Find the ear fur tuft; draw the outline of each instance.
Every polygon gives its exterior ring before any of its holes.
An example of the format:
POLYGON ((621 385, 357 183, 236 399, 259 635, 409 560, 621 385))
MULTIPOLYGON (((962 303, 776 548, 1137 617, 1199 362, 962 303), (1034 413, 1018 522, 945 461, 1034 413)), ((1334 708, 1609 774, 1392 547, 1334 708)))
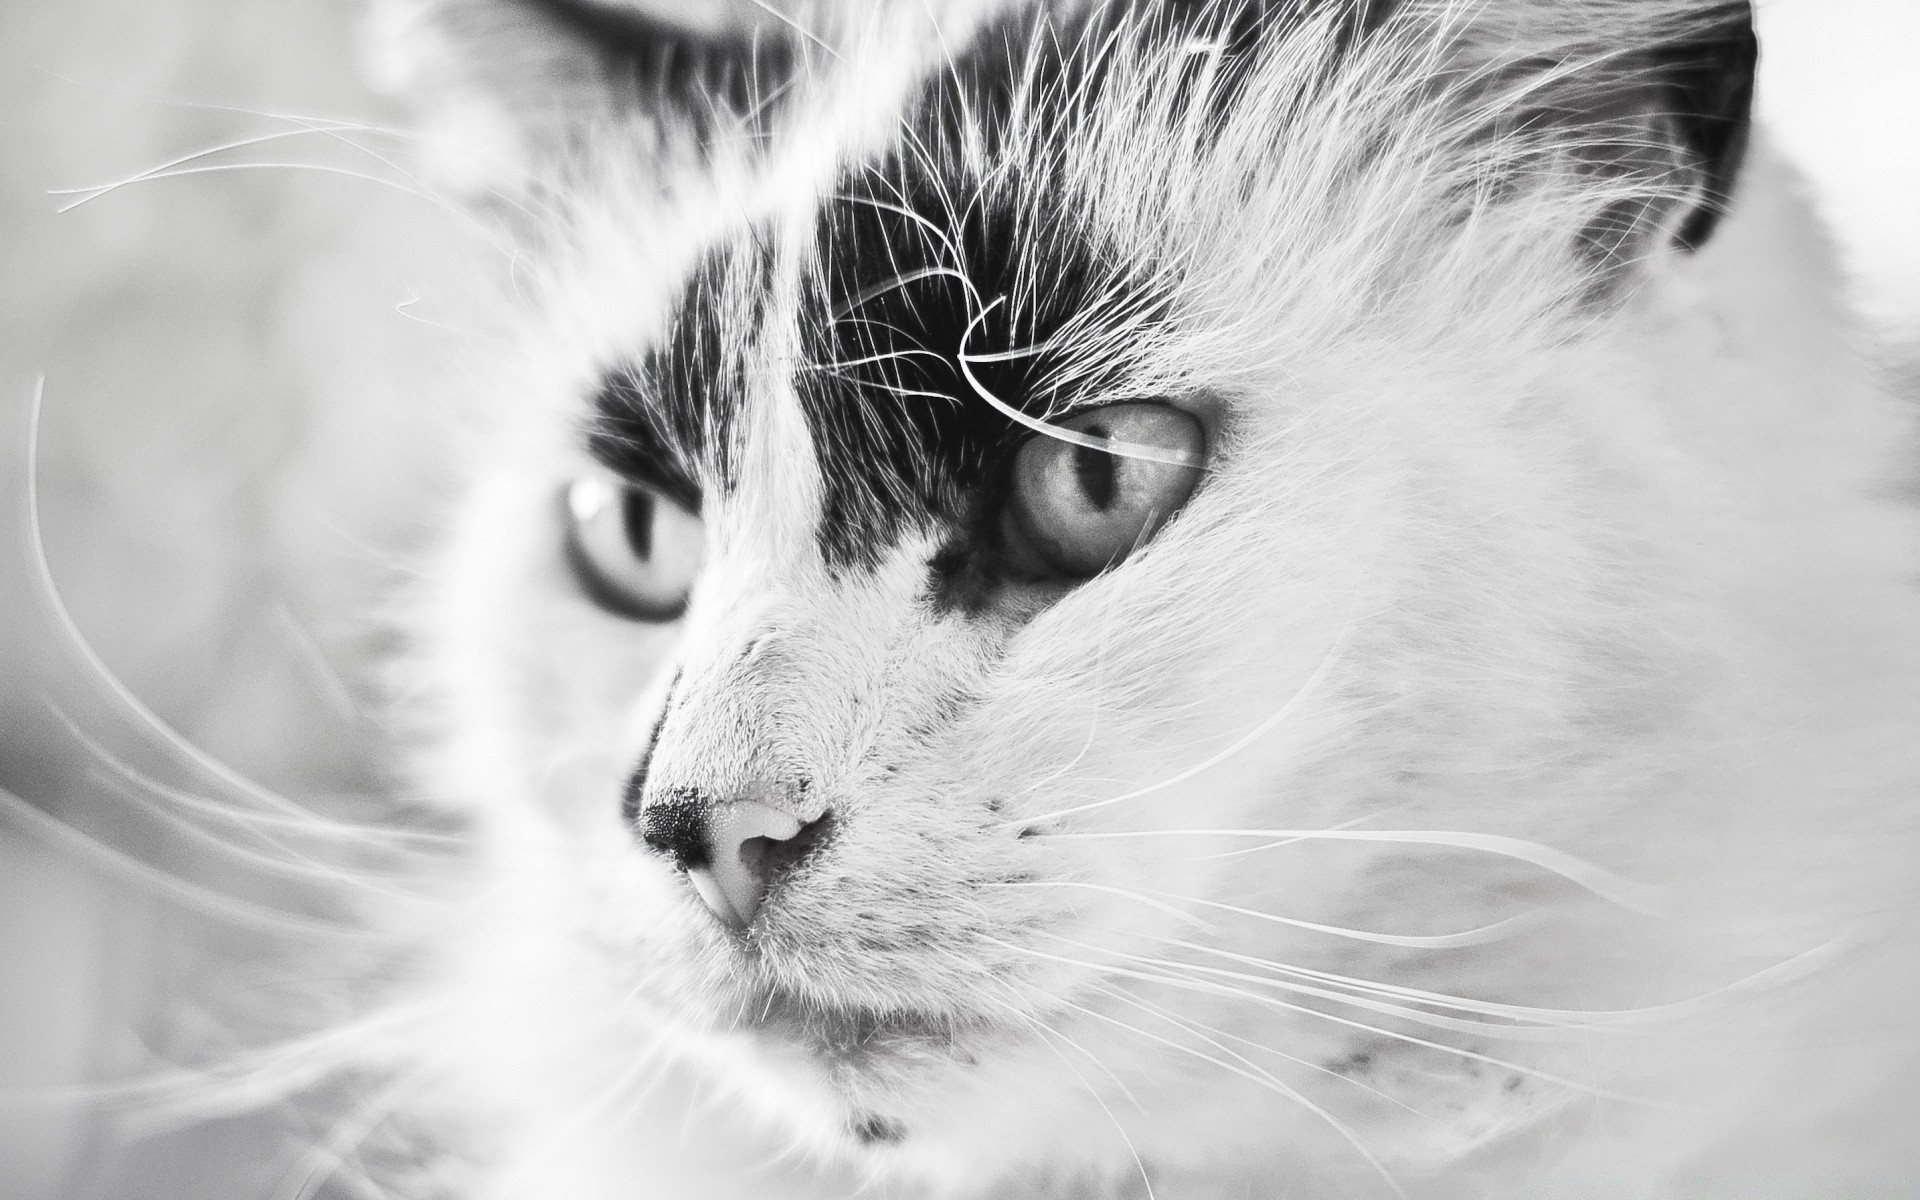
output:
MULTIPOLYGON (((1489 4, 1471 20, 1482 60, 1547 80, 1528 120, 1588 131, 1584 157, 1590 170, 1660 182, 1670 195, 1688 197, 1619 217, 1610 229, 1590 231, 1590 240, 1611 255, 1644 253, 1655 231, 1683 249, 1696 250, 1708 241, 1732 200, 1749 136, 1758 52, 1751 0, 1553 0, 1511 0, 1489 4)), ((1458 0, 1438 0, 1436 9, 1460 11, 1458 0)))
POLYGON ((597 79, 660 119, 679 117, 710 133, 715 124, 749 120, 776 98, 797 67, 797 52, 788 33, 731 27, 712 31, 687 29, 633 7, 617 7, 592 0, 519 0, 523 7, 544 19, 556 33, 572 41, 576 57, 587 65, 597 79))
POLYGON ((453 131, 458 140, 450 164, 461 174, 484 162, 483 187, 508 186, 565 171, 567 163, 591 155, 613 129, 621 153, 655 160, 657 167, 698 162, 726 143, 748 148, 763 146, 791 100, 792 82, 809 67, 803 34, 783 23, 711 20, 711 8, 703 25, 676 23, 637 5, 598 0, 375 0, 374 73, 378 84, 418 105, 429 128, 453 131))
POLYGON ((1703 177, 1702 198, 1678 228, 1676 239, 1685 249, 1697 249, 1709 240, 1733 195, 1750 136, 1759 49, 1749 0, 1723 6, 1726 11, 1691 40, 1660 48, 1653 53, 1656 76, 1665 78, 1671 104, 1668 111, 1684 147, 1691 153, 1703 177))

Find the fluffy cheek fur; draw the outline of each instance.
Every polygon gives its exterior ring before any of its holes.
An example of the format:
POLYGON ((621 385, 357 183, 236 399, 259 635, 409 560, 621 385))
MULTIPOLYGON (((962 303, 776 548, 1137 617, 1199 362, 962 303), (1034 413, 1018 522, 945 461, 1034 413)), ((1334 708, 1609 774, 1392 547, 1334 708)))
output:
POLYGON ((1392 1037, 1402 1025, 1328 1006, 1325 978, 1272 976, 1270 965, 1529 1001, 1519 976, 1594 984, 1547 943, 1437 953, 1328 934, 1303 923, 1416 939, 1456 935, 1573 898, 1513 864, 1442 850, 1235 836, 1234 830, 1477 829, 1580 848, 1584 793, 1554 756, 1555 730, 1592 717, 1556 689, 1580 666, 1582 625, 1607 606, 1578 590, 1580 568, 1524 549, 1593 544, 1596 531, 1546 529, 1524 513, 1580 511, 1542 493, 1584 486, 1572 467, 1556 482, 1501 470, 1571 436, 1484 392, 1345 371, 1346 393, 1302 407, 1282 390, 1235 398, 1222 418, 1222 461, 1182 517, 1123 566, 1023 621, 933 614, 921 600, 928 546, 910 541, 873 575, 835 581, 794 551, 732 531, 710 567, 685 628, 638 626, 599 613, 573 591, 559 554, 558 491, 588 464, 562 442, 522 436, 473 491, 454 556, 445 662, 466 677, 450 760, 491 809, 503 854, 564 892, 605 974, 632 997, 615 1021, 638 1047, 669 1031, 682 1050, 707 1046, 787 1078, 793 1118, 841 1153, 859 1129, 903 1136, 875 1155, 916 1173, 966 1177, 986 1160, 1029 1170, 1071 1145, 1096 1172, 1127 1164, 1129 1144, 1173 1164, 1231 1143, 1244 1155, 1342 1161, 1318 1108, 1344 1123, 1407 1124, 1398 1103, 1438 1109, 1445 1152, 1526 1116, 1538 1101, 1521 1076, 1392 1037), (803 768, 835 818, 833 839, 777 891, 745 952, 720 930, 669 864, 643 851, 619 817, 619 797, 663 705, 669 666, 681 670, 677 729, 658 769, 691 771, 768 751, 803 768), (1483 695, 1468 680, 1491 665, 1537 684, 1483 695), (1469 427, 1479 453, 1449 457, 1442 444, 1469 427), (1475 554, 1453 534, 1501 524, 1475 554), (1558 614, 1551 622, 1515 622, 1516 611, 1558 614))

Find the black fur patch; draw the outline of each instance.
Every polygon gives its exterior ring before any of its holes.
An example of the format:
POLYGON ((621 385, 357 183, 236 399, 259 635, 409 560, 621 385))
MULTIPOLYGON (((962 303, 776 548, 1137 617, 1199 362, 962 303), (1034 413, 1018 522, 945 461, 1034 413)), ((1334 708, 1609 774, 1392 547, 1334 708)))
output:
MULTIPOLYGON (((1195 47, 1192 64, 1174 63, 1167 87, 1216 108, 1232 104, 1270 29, 1319 10, 1319 0, 1167 1, 1103 9, 1065 23, 1043 6, 993 22, 927 82, 893 151, 844 172, 816 219, 814 259, 803 268, 794 382, 822 473, 824 506, 816 540, 834 570, 869 569, 909 531, 929 532, 941 542, 930 564, 930 591, 937 607, 973 611, 988 605, 1004 577, 998 520, 1014 451, 1032 434, 979 396, 975 386, 1031 417, 1053 416, 1111 394, 1122 367, 1076 350, 1060 335, 1077 322, 1136 328, 1166 319, 1169 305, 1145 264, 1125 260, 1062 202, 1049 164, 1013 162, 1004 135, 1017 114, 1059 141, 1073 138, 1106 80, 1119 21, 1130 41, 1195 47), (976 178, 962 152, 976 138, 990 178, 976 178)), ((592 449, 601 462, 694 508, 702 486, 732 486, 732 433, 747 385, 744 353, 762 314, 741 310, 739 297, 771 288, 774 257, 764 234, 714 252, 692 273, 665 341, 638 362, 610 373, 597 399, 592 449)), ((1391 6, 1386 0, 1352 0, 1351 36, 1363 36, 1391 6)))
MULTIPOLYGON (((1174 1, 1108 9, 1063 25, 1044 8, 1014 14, 989 26, 925 86, 896 149, 871 164, 848 168, 817 217, 815 258, 803 274, 795 383, 824 480, 824 507, 817 544, 834 570, 870 568, 909 530, 928 531, 943 541, 931 564, 931 593, 940 607, 976 610, 989 602, 1001 578, 998 518, 1014 451, 1031 433, 977 395, 975 385, 1029 416, 1053 415, 1100 398, 1118 369, 1073 353, 1059 335, 1075 321, 1104 319, 1136 326, 1165 318, 1167 305, 1140 264, 1124 261, 1061 204, 1047 165, 1011 162, 1002 147, 1017 106, 1051 137, 1070 138, 1104 84, 1116 18, 1129 21, 1133 40, 1211 45, 1214 50, 1176 68, 1167 85, 1184 94, 1209 73, 1207 103, 1228 104, 1266 26, 1304 10, 1292 0, 1218 4, 1174 1), (965 166, 961 147, 979 137, 996 178, 982 181, 965 166), (962 356, 1027 351, 1016 357, 962 364, 962 356)), ((694 508, 702 485, 732 485, 731 438, 746 386, 744 349, 761 314, 739 309, 738 297, 771 285, 772 254, 763 235, 743 246, 715 251, 692 273, 665 341, 637 362, 610 373, 597 398, 591 450, 605 465, 694 508)))
POLYGON ((902 146, 875 165, 846 172, 818 218, 816 259, 804 282, 801 340, 804 363, 796 381, 825 481, 825 509, 817 538, 824 557, 836 570, 869 566, 908 529, 932 530, 949 540, 933 564, 936 600, 978 599, 997 552, 996 519, 1013 452, 1030 433, 980 397, 968 379, 1018 411, 1042 417, 1099 395, 1102 365, 1077 360, 1058 334, 1098 308, 1131 322, 1158 319, 1165 309, 1134 263, 1124 262, 1054 202, 1051 180, 999 153, 1002 135, 1022 92, 1021 76, 1044 81, 1033 88, 1044 126, 1069 139, 1080 105, 1077 36, 1022 15, 992 28, 931 84, 914 109, 902 146), (986 144, 985 159, 1002 173, 990 182, 971 177, 959 153, 970 127, 986 144), (964 364, 961 357, 1011 352, 1019 356, 964 364))
POLYGON ((724 488, 732 485, 733 436, 746 388, 746 355, 763 317, 774 268, 774 251, 766 238, 757 235, 710 250, 690 274, 663 339, 634 363, 609 372, 593 402, 594 419, 588 435, 589 452, 612 472, 655 488, 691 512, 699 513, 703 480, 724 488))

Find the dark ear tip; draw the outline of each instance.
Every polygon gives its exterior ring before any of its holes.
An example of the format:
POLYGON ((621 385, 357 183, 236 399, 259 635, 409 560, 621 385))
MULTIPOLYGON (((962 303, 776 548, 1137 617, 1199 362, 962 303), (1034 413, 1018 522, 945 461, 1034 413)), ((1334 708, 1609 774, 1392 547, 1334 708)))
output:
POLYGON ((1682 147, 1695 161, 1702 174, 1702 197, 1674 235, 1678 246, 1693 252, 1709 242, 1733 197, 1750 139, 1753 103, 1760 52, 1751 0, 1739 0, 1719 6, 1701 25, 1701 34, 1658 51, 1659 66, 1670 81, 1671 110, 1679 125, 1682 147))

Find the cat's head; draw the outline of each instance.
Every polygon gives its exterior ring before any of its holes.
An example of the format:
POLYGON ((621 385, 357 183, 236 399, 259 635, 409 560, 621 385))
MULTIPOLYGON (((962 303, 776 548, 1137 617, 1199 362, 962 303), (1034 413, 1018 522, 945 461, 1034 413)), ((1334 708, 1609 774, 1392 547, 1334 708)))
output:
POLYGON ((1674 467, 1619 430, 1649 419, 1651 386, 1620 347, 1655 335, 1634 297, 1688 271, 1735 185, 1754 58, 1745 4, 1601 3, 890 6, 868 17, 732 14, 702 29, 593 0, 436 0, 407 10, 428 34, 415 59, 488 204, 529 250, 516 271, 528 314, 492 379, 472 483, 423 628, 446 719, 435 783, 489 813, 524 870, 551 872, 605 972, 633 994, 627 1019, 784 1082, 783 1103, 819 1144, 960 1178, 975 1165, 1131 1168, 1128 1141, 1159 1163, 1271 1152, 1346 1136, 1384 1155, 1455 1152, 1558 1103, 1555 1054, 1509 1035, 1523 1007, 1603 1002, 1636 947, 1613 914, 1639 894, 1559 853, 1643 866, 1678 814, 1649 797, 1696 717, 1683 700, 1711 648, 1686 644, 1694 601, 1670 543, 1674 467))

